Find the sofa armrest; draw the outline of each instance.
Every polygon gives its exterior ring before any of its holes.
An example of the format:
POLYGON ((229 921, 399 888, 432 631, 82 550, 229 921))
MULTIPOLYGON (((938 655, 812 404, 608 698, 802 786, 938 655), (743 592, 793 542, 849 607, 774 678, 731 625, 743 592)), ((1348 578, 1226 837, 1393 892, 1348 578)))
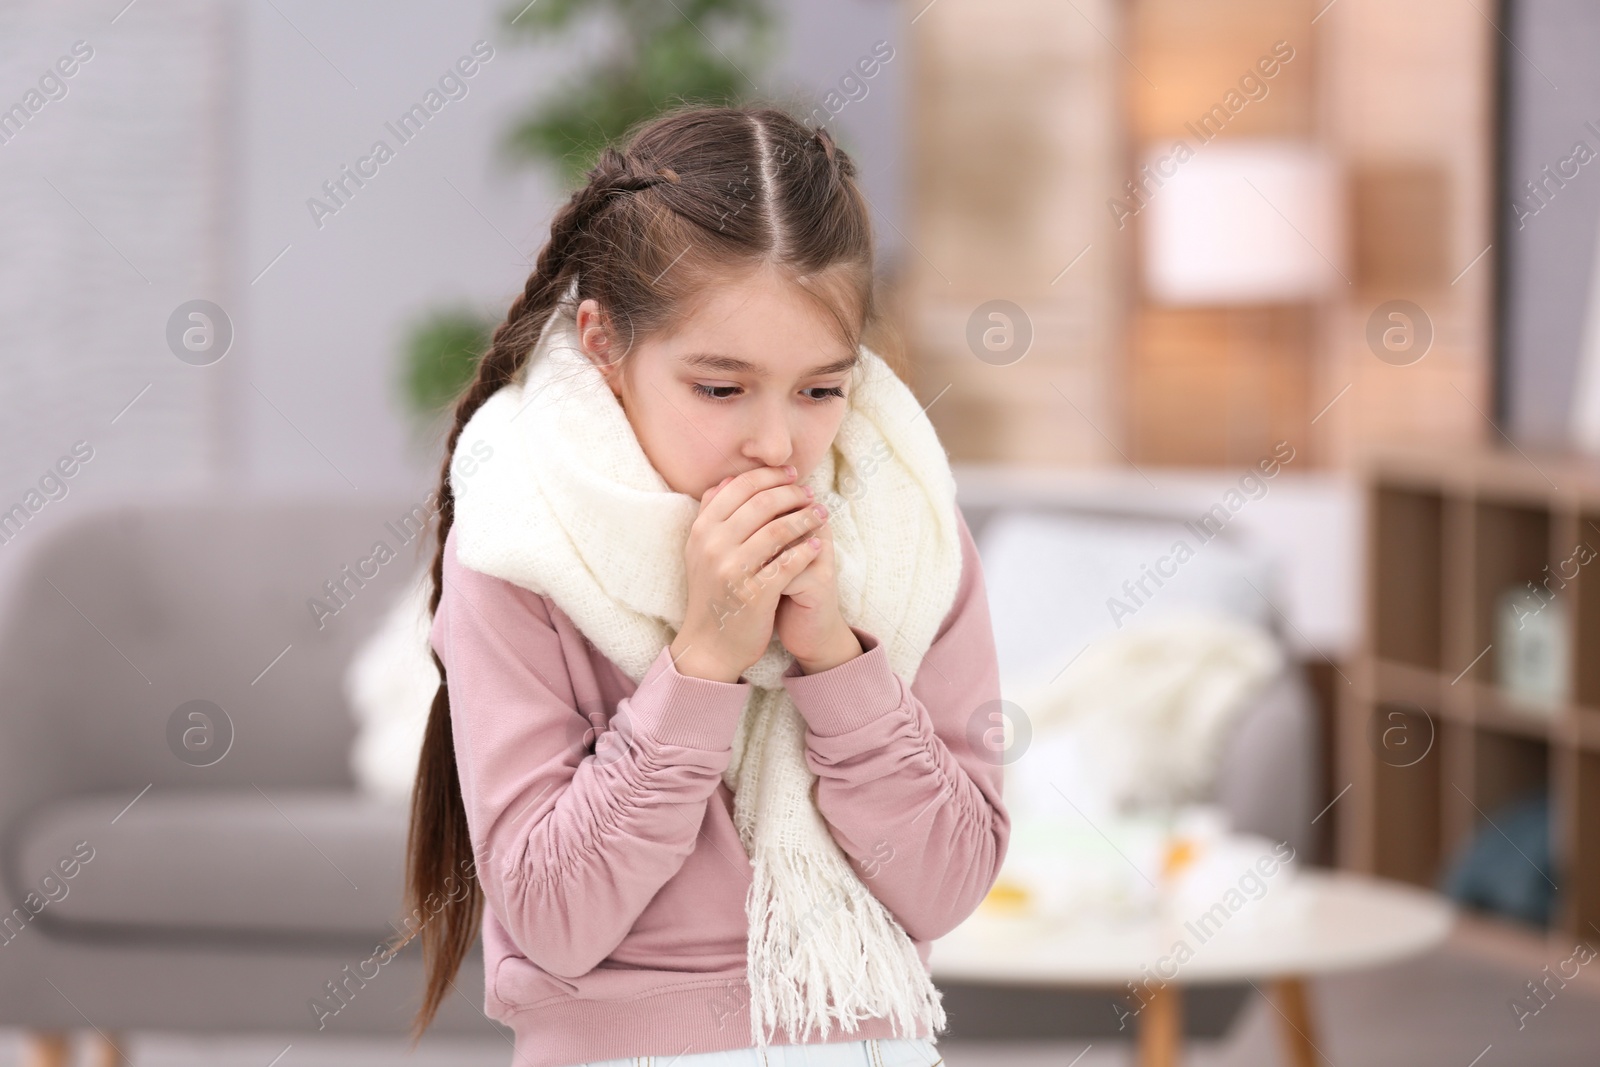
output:
POLYGON ((1240 716, 1225 745, 1219 768, 1216 801, 1226 812, 1235 829, 1289 842, 1304 863, 1321 859, 1309 851, 1318 837, 1310 821, 1317 813, 1312 806, 1318 794, 1319 742, 1312 694, 1300 664, 1292 661, 1263 687, 1240 716))

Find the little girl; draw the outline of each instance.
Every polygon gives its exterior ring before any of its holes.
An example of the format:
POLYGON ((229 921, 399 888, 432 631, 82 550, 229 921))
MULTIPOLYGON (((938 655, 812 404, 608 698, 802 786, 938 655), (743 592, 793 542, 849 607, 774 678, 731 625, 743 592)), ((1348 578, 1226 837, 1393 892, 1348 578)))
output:
POLYGON ((961 924, 991 888, 1011 830, 1001 796, 998 669, 982 577, 943 449, 915 396, 859 338, 874 319, 871 225, 851 160, 828 136, 771 107, 678 108, 609 149, 553 221, 550 239, 460 401, 444 459, 430 642, 440 674, 412 799, 406 908, 419 917, 428 979, 413 1035, 429 1026, 482 925, 487 1014, 514 1029, 516 1066, 936 1065, 945 1015, 927 969, 929 943, 961 924))

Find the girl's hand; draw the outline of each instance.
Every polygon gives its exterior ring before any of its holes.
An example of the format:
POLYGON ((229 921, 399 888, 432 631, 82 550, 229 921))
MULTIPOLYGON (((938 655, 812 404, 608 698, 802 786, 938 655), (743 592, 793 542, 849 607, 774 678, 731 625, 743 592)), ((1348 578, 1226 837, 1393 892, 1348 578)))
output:
POLYGON ((775 610, 782 590, 813 560, 822 546, 809 544, 823 520, 813 509, 808 491, 796 483, 792 468, 760 467, 729 478, 706 492, 684 548, 689 596, 684 623, 670 649, 679 673, 732 683, 765 652, 773 635, 775 610))
POLYGON ((863 653, 861 644, 843 618, 838 605, 837 575, 831 523, 824 523, 818 534, 823 543, 816 555, 783 590, 775 614, 775 629, 784 647, 793 655, 807 674, 817 673, 843 663, 863 653))

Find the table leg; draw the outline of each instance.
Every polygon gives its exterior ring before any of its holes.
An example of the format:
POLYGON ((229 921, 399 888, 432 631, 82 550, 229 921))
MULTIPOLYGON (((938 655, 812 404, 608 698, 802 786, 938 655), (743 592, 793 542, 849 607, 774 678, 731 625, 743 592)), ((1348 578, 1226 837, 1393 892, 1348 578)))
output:
POLYGON ((1303 978, 1289 977, 1274 981, 1273 994, 1283 1021, 1282 1031, 1288 1063, 1295 1067, 1317 1067, 1318 1054, 1315 1045, 1314 1025, 1310 1014, 1307 990, 1303 978))
POLYGON ((130 1067, 131 1061, 124 1055, 128 1043, 126 1033, 114 1033, 108 1034, 97 1032, 90 1037, 91 1057, 89 1062, 95 1067, 130 1067))
POLYGON ((1138 1067, 1178 1067, 1182 1026, 1182 1010, 1180 990, 1175 984, 1167 983, 1155 987, 1140 1014, 1138 1041, 1138 1067))
POLYGON ((22 1062, 28 1067, 68 1067, 71 1061, 71 1035, 66 1031, 34 1031, 25 1035, 22 1062))

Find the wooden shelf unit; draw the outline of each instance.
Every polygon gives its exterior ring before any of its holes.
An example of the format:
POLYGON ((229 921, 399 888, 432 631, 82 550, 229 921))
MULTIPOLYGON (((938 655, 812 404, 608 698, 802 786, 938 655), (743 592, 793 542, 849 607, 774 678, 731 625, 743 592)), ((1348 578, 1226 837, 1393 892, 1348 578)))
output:
POLYGON ((1366 504, 1365 627, 1345 685, 1340 685, 1336 791, 1350 783, 1336 822, 1337 857, 1341 866, 1431 886, 1466 838, 1483 827, 1496 807, 1529 788, 1548 789, 1556 903, 1552 927, 1573 936, 1589 936, 1600 923, 1600 459, 1515 449, 1389 447, 1365 453, 1356 462, 1366 504), (1505 587, 1528 581, 1553 591, 1568 611, 1570 700, 1552 714, 1524 710, 1504 698, 1496 682, 1494 599, 1505 587))

